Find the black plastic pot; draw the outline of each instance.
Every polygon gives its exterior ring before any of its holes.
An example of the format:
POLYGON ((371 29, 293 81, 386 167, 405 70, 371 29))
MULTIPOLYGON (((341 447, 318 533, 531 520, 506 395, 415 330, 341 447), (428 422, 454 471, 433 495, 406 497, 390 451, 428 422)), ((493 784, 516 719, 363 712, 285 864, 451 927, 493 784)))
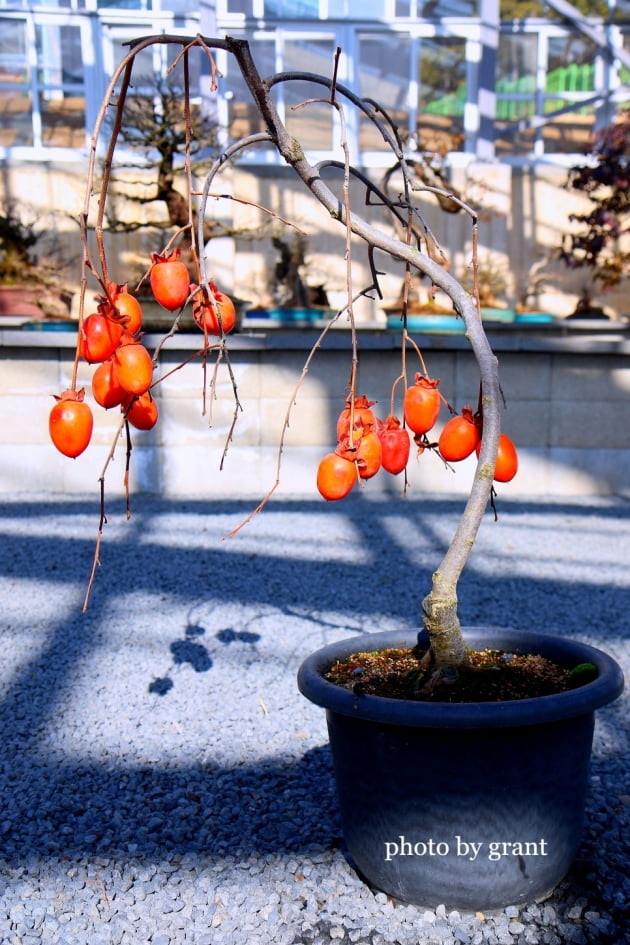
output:
POLYGON ((588 661, 598 668, 598 678, 580 688, 551 696, 500 703, 451 704, 413 702, 353 693, 326 681, 322 675, 333 663, 355 652, 414 645, 419 634, 393 632, 364 635, 324 647, 305 660, 298 673, 298 688, 311 701, 326 708, 345 842, 356 868, 369 885, 401 901, 434 907, 442 903, 452 908, 479 910, 495 909, 545 898, 565 875, 577 854, 581 839, 595 711, 618 697, 623 688, 623 676, 617 663, 600 650, 580 643, 541 634, 490 628, 464 629, 466 644, 475 649, 489 648, 540 654, 569 667, 588 661))

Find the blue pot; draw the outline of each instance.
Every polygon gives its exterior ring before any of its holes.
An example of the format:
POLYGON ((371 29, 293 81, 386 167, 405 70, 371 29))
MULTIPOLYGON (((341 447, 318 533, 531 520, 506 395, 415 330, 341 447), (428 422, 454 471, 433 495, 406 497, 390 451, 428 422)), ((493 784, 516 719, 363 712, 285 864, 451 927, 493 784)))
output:
POLYGON ((481 307, 481 316, 483 321, 491 322, 512 323, 515 319, 515 311, 512 309, 505 309, 486 307, 481 307))
POLYGON ((613 701, 623 690, 623 676, 617 663, 601 651, 584 644, 540 634, 506 630, 476 628, 463 631, 468 647, 538 653, 569 667, 588 661, 598 668, 598 677, 583 687, 555 695, 500 703, 422 703, 352 693, 325 680, 322 674, 334 663, 356 652, 415 645, 418 634, 395 632, 364 635, 327 646, 306 658, 298 673, 298 688, 310 701, 326 708, 345 842, 358 871, 370 885, 401 901, 432 907, 442 903, 451 908, 471 910, 498 909, 543 898, 559 883, 574 861, 581 841, 595 710, 613 701))
MULTIPOLYGON (((407 316, 407 329, 411 332, 461 334, 466 333, 466 325, 462 318, 454 314, 411 314, 407 316)), ((404 323, 400 314, 387 315, 387 325, 389 329, 401 331, 404 323)))
POLYGON ((337 312, 333 309, 302 307, 277 307, 279 308, 249 309, 245 314, 247 318, 262 319, 260 320, 268 319, 273 322, 284 323, 293 323, 308 324, 319 321, 322 319, 329 319, 337 312))
POLYGON ((516 324, 524 325, 553 324, 556 320, 555 316, 549 313, 539 312, 527 312, 525 313, 516 313, 514 320, 516 324))

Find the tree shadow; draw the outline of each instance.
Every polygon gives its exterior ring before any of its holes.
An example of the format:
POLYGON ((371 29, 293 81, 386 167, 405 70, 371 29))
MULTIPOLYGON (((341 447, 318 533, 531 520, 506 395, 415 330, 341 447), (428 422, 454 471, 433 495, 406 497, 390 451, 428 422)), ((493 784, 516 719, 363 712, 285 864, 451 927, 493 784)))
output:
MULTIPOLYGON (((418 626, 420 600, 463 504, 457 500, 404 502, 395 510, 415 538, 411 544, 388 519, 392 504, 358 498, 334 514, 343 518, 332 536, 330 519, 319 536, 315 516, 327 514, 320 503, 280 501, 270 506, 270 518, 258 538, 254 532, 246 545, 217 546, 228 522, 250 512, 249 503, 169 502, 139 498, 131 522, 105 536, 103 563, 87 615, 82 615, 83 583, 93 552, 94 502, 5 503, 0 508, 0 523, 23 521, 23 527, 6 528, 0 549, 0 577, 23 608, 24 624, 35 593, 53 595, 59 588, 67 605, 47 627, 41 645, 9 672, 0 707, 0 769, 2 858, 13 865, 35 856, 128 855, 157 858, 171 852, 215 856, 295 852, 339 843, 340 829, 328 746, 318 747, 296 756, 274 756, 271 749, 231 767, 198 760, 133 765, 125 760, 50 759, 41 748, 42 735, 54 725, 61 694, 73 688, 79 666, 96 654, 108 625, 111 603, 129 601, 129 620, 146 592, 159 619, 161 600, 221 602, 313 621, 320 635, 346 619, 354 632, 373 631, 379 614, 406 626, 418 626), (181 533, 170 535, 160 516, 172 513, 184 518, 181 533), (297 532, 291 532, 288 517, 298 515, 297 532), (60 525, 66 517, 72 522, 66 534, 60 525), (200 534, 200 520, 208 525, 208 536, 200 534)), ((489 573, 497 548, 482 544, 461 584, 462 623, 501 624, 578 636, 585 613, 596 614, 587 631, 615 627, 615 639, 620 646, 629 638, 630 589, 627 580, 575 580, 569 567, 555 577, 489 573)), ((148 667, 143 696, 165 705, 183 670, 221 686, 220 653, 230 653, 250 666, 268 661, 272 630, 238 625, 227 616, 224 620, 191 619, 164 636, 164 671, 152 679, 148 667)), ((623 754, 618 751, 627 722, 620 706, 611 706, 600 724, 606 737, 594 761, 596 771, 616 784, 623 780, 623 754)), ((510 503, 504 505, 505 518, 516 517, 527 527, 527 517, 560 514, 593 528, 594 512, 586 503, 510 503)), ((630 505, 597 508, 600 525, 618 530, 620 516, 630 517, 630 505)), ((296 696, 293 665, 282 670, 289 697, 296 696)), ((110 518, 125 517, 122 508, 113 507, 110 518)), ((17 627, 6 625, 7 640, 17 627)))
POLYGON ((270 759, 230 768, 193 763, 177 767, 82 764, 45 764, 28 757, 16 762, 7 783, 3 784, 4 807, 0 823, 3 862, 15 866, 37 857, 128 857, 158 859, 174 854, 197 853, 201 858, 296 853, 330 848, 331 836, 341 836, 329 748, 325 746, 306 751, 298 760, 270 759))
MULTIPOLYGON (((183 639, 174 640, 169 647, 173 660, 172 667, 189 664, 196 673, 205 673, 213 667, 213 660, 209 648, 198 640, 206 634, 205 628, 198 625, 188 625, 185 629, 183 639)), ((252 650, 251 660, 256 659, 256 652, 255 645, 261 638, 260 634, 247 631, 237 631, 231 628, 227 628, 218 631, 214 634, 214 638, 225 647, 235 643, 243 644, 252 650)), ((148 687, 149 692, 162 696, 166 695, 173 687, 174 683, 170 675, 152 679, 148 687)))

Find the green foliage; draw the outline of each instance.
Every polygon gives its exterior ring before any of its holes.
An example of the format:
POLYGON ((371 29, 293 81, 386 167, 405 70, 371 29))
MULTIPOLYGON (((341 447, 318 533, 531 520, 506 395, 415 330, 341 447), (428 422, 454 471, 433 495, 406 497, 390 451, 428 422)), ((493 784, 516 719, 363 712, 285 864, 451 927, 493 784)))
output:
MULTIPOLYGON (((500 0, 500 16, 502 20, 521 20, 529 17, 536 18, 561 19, 556 11, 548 4, 534 0, 500 0)), ((609 5, 607 0, 571 0, 572 5, 586 16, 596 16, 607 18, 609 14, 609 5)))

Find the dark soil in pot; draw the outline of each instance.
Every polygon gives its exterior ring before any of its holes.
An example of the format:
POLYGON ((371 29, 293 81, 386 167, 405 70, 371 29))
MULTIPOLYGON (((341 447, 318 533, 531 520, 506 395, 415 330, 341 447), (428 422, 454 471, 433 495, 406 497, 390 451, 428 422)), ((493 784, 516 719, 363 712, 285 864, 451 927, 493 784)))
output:
POLYGON ((345 841, 353 863, 369 884, 399 900, 433 907, 441 903, 458 909, 486 910, 545 898, 568 871, 580 846, 595 710, 618 697, 624 683, 616 662, 592 647, 538 634, 485 629, 465 632, 470 647, 539 653, 569 669, 586 662, 597 667, 597 678, 584 686, 552 695, 504 702, 448 703, 403 700, 355 693, 326 681, 322 674, 336 662, 359 650, 414 646, 415 636, 388 633, 363 636, 324 648, 303 663, 297 680, 302 693, 326 710, 345 841))
POLYGON ((412 648, 394 648, 353 654, 349 659, 335 663, 324 676, 328 681, 351 690, 355 695, 370 694, 391 698, 443 702, 503 701, 543 696, 569 690, 584 684, 597 676, 595 665, 585 662, 572 670, 536 654, 487 649, 469 652, 470 665, 457 670, 448 668, 442 671, 436 670, 428 659, 430 652, 416 645, 412 648))

